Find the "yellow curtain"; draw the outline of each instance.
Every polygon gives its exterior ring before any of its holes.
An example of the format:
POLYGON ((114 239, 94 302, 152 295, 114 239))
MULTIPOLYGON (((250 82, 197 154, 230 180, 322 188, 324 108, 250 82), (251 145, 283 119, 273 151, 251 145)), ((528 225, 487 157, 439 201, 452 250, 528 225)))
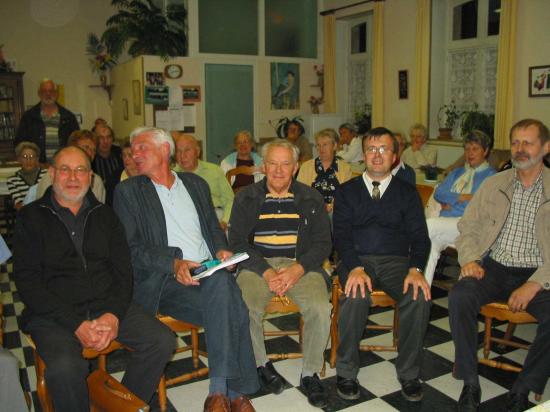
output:
POLYGON ((417 0, 416 30, 415 41, 416 45, 415 60, 414 105, 414 117, 415 121, 428 126, 429 102, 430 47, 431 17, 431 0, 417 0))
POLYGON ((373 56, 373 91, 372 114, 372 126, 375 127, 384 125, 384 42, 383 30, 384 32, 383 17, 384 4, 381 2, 376 2, 374 5, 373 26, 374 47, 373 56))
POLYGON ((509 131, 513 124, 514 101, 515 59, 516 41, 515 41, 517 10, 517 0, 502 0, 501 4, 497 70, 496 98, 494 144, 494 149, 506 149, 510 148, 508 136, 509 131))
POLYGON ((337 107, 335 87, 336 79, 336 59, 335 55, 336 35, 336 19, 334 14, 324 16, 323 22, 324 44, 324 112, 331 113, 336 112, 337 107))

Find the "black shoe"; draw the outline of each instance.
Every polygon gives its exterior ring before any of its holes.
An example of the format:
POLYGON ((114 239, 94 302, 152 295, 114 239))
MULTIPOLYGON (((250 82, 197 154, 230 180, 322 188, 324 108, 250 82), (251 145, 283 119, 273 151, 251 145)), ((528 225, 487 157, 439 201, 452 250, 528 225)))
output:
POLYGON ((525 411, 529 408, 528 393, 521 393, 509 392, 507 399, 507 412, 521 412, 525 411))
POLYGON ((323 386, 317 374, 312 375, 314 376, 301 377, 300 382, 301 387, 305 392, 309 403, 313 406, 319 408, 325 408, 328 404, 328 395, 327 391, 323 386))
POLYGON ((271 361, 267 362, 265 367, 263 366, 258 367, 257 370, 259 381, 262 388, 271 393, 280 394, 284 389, 285 381, 279 373, 275 369, 271 361))
POLYGON ((360 396, 360 392, 358 383, 356 379, 343 378, 342 376, 337 376, 337 393, 339 397, 345 400, 357 400, 360 396))
POLYGON ((422 386, 418 378, 414 379, 408 380, 400 380, 402 388, 401 392, 404 398, 408 401, 412 402, 416 402, 420 401, 423 397, 423 391, 422 386))
POLYGON ((477 412, 480 404, 481 390, 479 386, 469 385, 464 385, 458 403, 458 412, 477 412))

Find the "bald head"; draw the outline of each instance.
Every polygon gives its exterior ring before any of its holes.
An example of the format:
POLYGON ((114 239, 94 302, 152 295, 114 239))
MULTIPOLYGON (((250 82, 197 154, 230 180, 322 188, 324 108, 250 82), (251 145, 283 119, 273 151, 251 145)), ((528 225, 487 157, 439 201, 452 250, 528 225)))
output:
POLYGON ((185 134, 175 133, 173 135, 176 147, 176 160, 179 166, 185 171, 192 172, 197 168, 200 154, 200 146, 197 140, 193 136, 185 134))
POLYGON ((55 104, 57 97, 57 86, 53 80, 47 79, 43 79, 40 84, 38 90, 38 94, 40 101, 43 106, 50 106, 55 104))

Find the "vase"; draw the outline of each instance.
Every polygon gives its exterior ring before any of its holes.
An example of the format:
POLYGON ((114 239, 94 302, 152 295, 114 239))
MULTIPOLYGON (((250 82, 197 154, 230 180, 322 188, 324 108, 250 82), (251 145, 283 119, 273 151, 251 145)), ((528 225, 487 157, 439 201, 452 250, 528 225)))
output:
POLYGON ((444 140, 452 140, 452 133, 453 129, 451 128, 439 128, 439 139, 444 140))
POLYGON ((311 110, 313 114, 319 114, 319 105, 313 104, 311 104, 311 110))

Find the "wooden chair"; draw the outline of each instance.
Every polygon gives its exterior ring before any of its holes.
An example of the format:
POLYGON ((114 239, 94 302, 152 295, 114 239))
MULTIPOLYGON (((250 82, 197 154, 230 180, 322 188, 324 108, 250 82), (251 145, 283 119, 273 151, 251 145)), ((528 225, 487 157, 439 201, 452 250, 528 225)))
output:
MULTIPOLYGON (((251 176, 255 174, 251 171, 252 167, 248 166, 240 166, 235 168, 231 169, 226 172, 226 177, 230 185, 232 185, 232 181, 233 177, 235 177, 240 174, 251 176)), ((233 190, 235 193, 242 189, 242 187, 234 189, 233 190)))
POLYGON ((190 372, 168 379, 163 375, 159 383, 158 389, 159 403, 161 411, 166 411, 167 407, 167 395, 166 391, 167 387, 196 378, 208 375, 209 370, 207 367, 199 368, 199 355, 207 356, 207 353, 199 350, 198 332, 200 327, 191 323, 186 322, 175 319, 169 316, 159 315, 156 317, 175 333, 183 333, 190 332, 191 336, 191 344, 176 349, 174 353, 180 353, 188 351, 192 351, 192 357, 194 370, 190 372))
MULTIPOLYGON (((537 323, 537 320, 531 315, 524 311, 516 312, 512 312, 506 303, 493 302, 486 305, 482 306, 480 312, 485 318, 485 327, 483 349, 483 358, 479 359, 479 363, 491 367, 514 372, 520 372, 522 368, 513 365, 505 362, 500 362, 495 360, 489 359, 489 355, 492 342, 505 346, 510 346, 515 348, 528 349, 529 345, 524 344, 517 342, 511 341, 512 334, 510 330, 510 325, 533 323, 537 323), (492 336, 492 323, 493 319, 509 322, 508 329, 504 337, 500 338, 492 336)), ((540 401, 541 395, 535 393, 535 400, 540 401)))
MULTIPOLYGON (((264 331, 264 336, 298 336, 300 349, 300 352, 286 353, 274 353, 268 354, 268 359, 273 360, 292 359, 303 358, 303 320, 301 316, 298 330, 272 331, 264 331)), ((298 305, 285 295, 281 297, 275 295, 266 306, 265 311, 266 314, 282 313, 283 314, 300 313, 301 311, 298 305)), ((321 377, 325 377, 325 365, 323 361, 323 367, 320 373, 321 377)))
MULTIPOLYGON (((36 347, 31 337, 27 334, 27 338, 33 350, 37 382, 36 382, 38 398, 43 412, 54 412, 53 402, 46 386, 45 375, 46 364, 37 352, 36 347)), ((101 370, 106 371, 106 359, 107 355, 119 349, 123 349, 123 345, 116 341, 112 341, 108 347, 102 351, 95 351, 91 349, 84 349, 82 352, 82 356, 86 359, 98 359, 98 368, 101 370)))
MULTIPOLYGON (((365 329, 376 330, 383 330, 392 331, 392 345, 369 345, 363 344, 358 348, 362 351, 392 351, 397 352, 398 340, 398 327, 399 321, 396 301, 384 292, 380 290, 373 290, 371 297, 372 302, 371 307, 394 307, 393 325, 367 325, 365 329)), ((331 322, 331 341, 330 364, 331 368, 335 368, 337 349, 339 344, 338 329, 339 303, 339 298, 343 293, 337 276, 333 279, 332 292, 332 300, 333 310, 331 322)))
POLYGON ((424 207, 425 209, 427 205, 431 195, 434 190, 433 186, 418 184, 417 183, 416 187, 420 195, 422 202, 423 209, 424 207))

